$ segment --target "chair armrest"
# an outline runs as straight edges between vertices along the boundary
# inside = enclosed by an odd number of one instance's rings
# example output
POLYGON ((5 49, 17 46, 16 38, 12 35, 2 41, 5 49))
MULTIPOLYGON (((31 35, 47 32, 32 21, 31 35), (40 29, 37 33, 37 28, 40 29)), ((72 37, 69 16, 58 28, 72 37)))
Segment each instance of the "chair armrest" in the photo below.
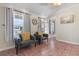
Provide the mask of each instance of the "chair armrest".
POLYGON ((19 47, 21 44, 21 40, 17 38, 15 38, 15 48, 19 47))
POLYGON ((36 41, 36 37, 33 35, 31 35, 31 40, 32 40, 36 41))

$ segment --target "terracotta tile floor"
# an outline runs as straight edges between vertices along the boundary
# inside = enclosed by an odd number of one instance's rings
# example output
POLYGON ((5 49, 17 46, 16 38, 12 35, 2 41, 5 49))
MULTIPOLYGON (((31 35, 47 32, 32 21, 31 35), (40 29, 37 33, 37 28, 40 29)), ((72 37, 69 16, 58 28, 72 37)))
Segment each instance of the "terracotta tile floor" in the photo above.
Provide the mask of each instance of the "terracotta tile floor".
MULTIPOLYGON (((51 39, 50 38, 48 44, 47 41, 44 41, 44 43, 40 45, 36 44, 38 45, 36 47, 32 46, 25 48, 20 50, 18 55, 21 56, 79 56, 79 46, 77 45, 70 44, 58 41, 54 40, 56 39, 54 38, 51 39)), ((4 51, 0 52, 0 55, 3 56, 16 56, 15 51, 15 49, 11 49, 4 51)))

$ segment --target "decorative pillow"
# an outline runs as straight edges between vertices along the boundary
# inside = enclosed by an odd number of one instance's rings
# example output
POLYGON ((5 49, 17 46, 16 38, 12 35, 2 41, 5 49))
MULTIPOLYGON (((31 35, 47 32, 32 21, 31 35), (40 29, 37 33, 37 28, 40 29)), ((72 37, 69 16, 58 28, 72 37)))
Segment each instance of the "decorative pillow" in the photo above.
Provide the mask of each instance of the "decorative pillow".
POLYGON ((25 32, 22 34, 23 40, 30 40, 30 33, 29 32, 25 32))
POLYGON ((42 36, 43 34, 43 32, 37 32, 39 33, 37 34, 42 36))

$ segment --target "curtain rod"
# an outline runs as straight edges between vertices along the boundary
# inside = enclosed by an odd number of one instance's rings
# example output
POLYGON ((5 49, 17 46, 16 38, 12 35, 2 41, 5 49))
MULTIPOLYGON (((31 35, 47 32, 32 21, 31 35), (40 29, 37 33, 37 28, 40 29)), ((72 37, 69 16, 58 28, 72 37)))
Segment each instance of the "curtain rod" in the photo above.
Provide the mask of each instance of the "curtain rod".
POLYGON ((24 12, 23 12, 19 10, 13 9, 15 11, 22 13, 29 15, 31 14, 24 12))
POLYGON ((29 15, 32 15, 30 14, 17 9, 9 7, 5 7, 8 8, 10 8, 15 11, 22 13, 29 15))

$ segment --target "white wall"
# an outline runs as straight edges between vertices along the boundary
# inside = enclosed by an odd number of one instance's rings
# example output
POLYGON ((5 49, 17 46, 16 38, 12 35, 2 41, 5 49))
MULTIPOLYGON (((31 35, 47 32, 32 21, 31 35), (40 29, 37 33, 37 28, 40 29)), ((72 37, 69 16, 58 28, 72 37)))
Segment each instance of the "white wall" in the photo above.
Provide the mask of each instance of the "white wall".
POLYGON ((78 5, 74 5, 67 8, 68 7, 60 9, 56 14, 54 17, 57 17, 56 22, 56 39, 59 40, 67 41, 72 42, 79 43, 79 3, 78 5), (64 24, 60 24, 60 17, 63 16, 70 15, 73 14, 74 16, 74 23, 64 24))
POLYGON ((29 14, 25 14, 24 21, 24 32, 31 32, 30 26, 31 28, 30 21, 30 15, 29 14))

